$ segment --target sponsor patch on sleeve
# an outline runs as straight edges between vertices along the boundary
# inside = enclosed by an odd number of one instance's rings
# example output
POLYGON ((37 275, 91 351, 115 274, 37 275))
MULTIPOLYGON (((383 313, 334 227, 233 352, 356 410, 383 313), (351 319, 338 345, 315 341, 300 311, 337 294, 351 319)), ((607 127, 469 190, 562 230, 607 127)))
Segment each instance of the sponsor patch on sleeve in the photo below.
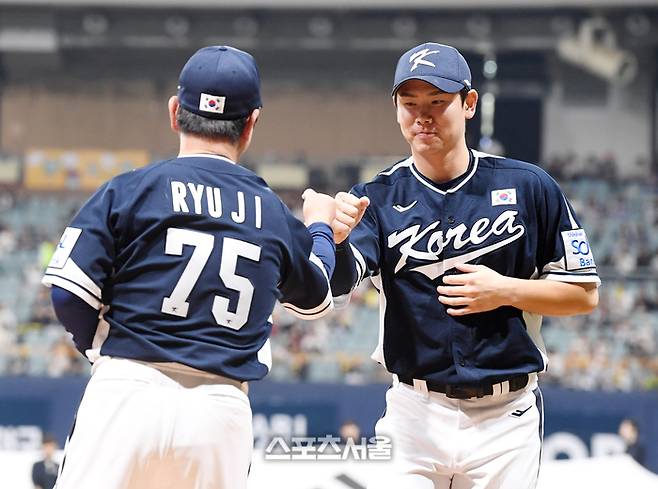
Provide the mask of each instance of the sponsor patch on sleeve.
POLYGON ((592 252, 584 230, 582 229, 573 229, 561 233, 565 251, 566 265, 566 270, 575 270, 587 268, 592 268, 596 266, 594 260, 592 252))
POLYGON ((50 261, 48 267, 60 269, 64 267, 82 231, 80 228, 67 227, 64 232, 50 261))

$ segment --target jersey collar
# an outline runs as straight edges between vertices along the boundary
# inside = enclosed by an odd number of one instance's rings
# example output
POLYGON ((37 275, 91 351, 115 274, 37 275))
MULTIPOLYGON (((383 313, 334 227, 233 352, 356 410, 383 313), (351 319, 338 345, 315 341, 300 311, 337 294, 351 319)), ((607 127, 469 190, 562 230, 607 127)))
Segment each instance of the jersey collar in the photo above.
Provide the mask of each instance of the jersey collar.
POLYGON ((417 169, 411 158, 410 170, 414 177, 431 190, 442 195, 456 192, 468 182, 473 176, 477 170, 479 159, 478 155, 469 149, 469 166, 465 173, 448 182, 443 185, 440 185, 423 176, 417 169))
POLYGON ((198 154, 191 154, 179 155, 178 158, 211 158, 226 161, 233 164, 237 164, 236 162, 225 156, 205 153, 200 153, 198 154))

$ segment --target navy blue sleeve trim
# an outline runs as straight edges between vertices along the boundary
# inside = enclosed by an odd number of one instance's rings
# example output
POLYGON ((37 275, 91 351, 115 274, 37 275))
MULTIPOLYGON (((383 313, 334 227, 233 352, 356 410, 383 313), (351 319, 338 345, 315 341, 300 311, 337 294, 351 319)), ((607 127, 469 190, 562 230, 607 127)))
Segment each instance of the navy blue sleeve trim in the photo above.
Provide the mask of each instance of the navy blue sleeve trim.
MULTIPOLYGON (((43 276, 50 277, 56 277, 72 284, 80 288, 86 292, 91 296, 99 301, 102 301, 102 298, 95 293, 91 291, 88 287, 68 278, 67 277, 46 272, 43 276)), ((55 285, 52 286, 55 287, 55 285)), ((52 299, 52 293, 51 296, 52 299)))
POLYGON ((355 260, 348 238, 344 241, 336 246, 336 264, 334 272, 331 278, 331 286, 333 295, 336 297, 347 294, 352 290, 358 279, 355 260))
POLYGON ((335 247, 332 228, 328 224, 320 222, 309 224, 308 229, 313 239, 312 251, 322 262, 329 278, 333 276, 336 261, 335 254, 335 247))
POLYGON ((91 348, 98 324, 98 320, 99 311, 93 308, 82 299, 65 289, 53 285, 51 291, 51 298, 56 315, 67 331, 73 335, 73 340, 77 349, 84 355, 86 350, 91 348))
POLYGON ((333 308, 333 302, 327 302, 327 304, 320 309, 314 309, 313 312, 305 312, 298 308, 296 308, 290 304, 285 304, 284 307, 289 310, 294 311, 295 314, 302 319, 313 319, 321 316, 329 309, 333 308))

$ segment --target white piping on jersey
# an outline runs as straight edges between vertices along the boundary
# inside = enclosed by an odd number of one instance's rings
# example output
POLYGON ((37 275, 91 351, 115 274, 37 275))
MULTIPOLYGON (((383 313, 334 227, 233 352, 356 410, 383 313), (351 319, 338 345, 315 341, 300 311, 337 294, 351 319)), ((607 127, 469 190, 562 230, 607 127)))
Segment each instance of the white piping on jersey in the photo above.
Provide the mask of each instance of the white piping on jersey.
POLYGON ((354 287, 358 286, 358 285, 363 279, 367 269, 365 260, 363 256, 355 246, 350 242, 350 247, 352 251, 355 258, 355 262, 357 270, 357 280, 354 287))
POLYGON ((542 323, 543 317, 542 315, 526 311, 522 311, 523 319, 525 323, 528 335, 532 340, 535 346, 540 353, 543 361, 544 367, 542 371, 543 373, 547 369, 549 360, 546 352, 546 348, 540 331, 542 323))
POLYGON ((588 275, 582 274, 572 274, 567 272, 559 274, 554 274, 550 273, 542 276, 542 279, 546 280, 550 280, 569 283, 586 283, 595 284, 598 288, 601 284, 601 279, 594 273, 590 271, 588 275))
MULTIPOLYGON (((544 367, 543 371, 547 371, 549 359, 546 350, 545 344, 541 335, 541 327, 543 319, 543 316, 539 314, 526 311, 522 311, 522 315, 529 337, 530 337, 540 353, 543 361, 544 367)), ((539 278, 539 273, 537 268, 535 267, 529 279, 531 280, 535 280, 539 278)))
POLYGON ((307 320, 321 318, 333 309, 333 299, 331 295, 331 291, 329 288, 327 295, 321 304, 311 309, 305 309, 299 308, 289 303, 282 303, 281 305, 287 310, 300 319, 307 320))
POLYGON ((573 216, 571 212, 567 201, 565 196, 563 195, 562 194, 565 204, 565 205, 568 215, 572 229, 578 229, 578 225, 573 216))
POLYGON ((60 276, 76 283, 87 290, 98 299, 101 299, 101 288, 97 286, 91 278, 87 276, 85 272, 75 263, 73 259, 69 257, 64 265, 61 269, 57 268, 48 268, 46 272, 47 274, 60 276))
POLYGON ((596 267, 583 268, 578 270, 567 270, 566 265, 566 261, 565 257, 563 257, 557 261, 548 263, 543 267, 541 271, 542 275, 552 274, 579 275, 587 274, 592 272, 596 270, 596 267))
POLYGON ((218 159, 223 160, 229 162, 233 164, 237 164, 237 163, 229 158, 224 156, 204 153, 199 153, 201 154, 190 154, 178 155, 177 158, 185 158, 202 157, 218 159))
POLYGON ((413 175, 424 185, 434 191, 442 195, 449 193, 454 193, 467 183, 471 179, 475 173, 477 169, 479 161, 479 157, 474 155, 474 162, 473 167, 470 173, 456 186, 444 191, 436 187, 430 183, 420 176, 412 164, 410 167, 410 169, 413 175))
POLYGON ((386 368, 383 344, 384 344, 385 325, 385 321, 387 302, 385 292, 382 286, 381 280, 381 276, 379 275, 371 276, 371 280, 373 284, 379 292, 379 329, 377 346, 371 355, 371 358, 382 365, 386 368))
POLYGON ((541 273, 541 279, 565 282, 580 283, 593 283, 597 285, 597 287, 602 283, 596 272, 596 268, 594 267, 582 269, 578 271, 567 271, 565 264, 566 260, 563 256, 560 260, 554 262, 550 262, 543 267, 541 273))
POLYGON ((100 310, 102 305, 100 301, 90 294, 84 289, 78 285, 66 279, 53 275, 46 274, 42 280, 42 284, 49 287, 53 285, 57 286, 63 289, 67 290, 86 302, 90 306, 95 309, 100 310))
POLYGON ((326 270, 323 263, 322 262, 319 257, 312 252, 310 252, 309 259, 310 261, 318 267, 328 283, 329 283, 329 278, 326 270))
POLYGON ((325 268, 322 262, 312 251, 309 256, 309 260, 316 266, 319 268, 327 283, 327 293, 322 303, 315 307, 308 309, 301 308, 290 303, 282 303, 282 306, 301 319, 309 320, 319 318, 323 316, 333 309, 333 301, 330 284, 330 281, 325 268))
POLYGON ((84 271, 77 266, 70 256, 62 268, 47 267, 42 283, 45 285, 56 285, 73 293, 82 299, 95 309, 100 309, 101 299, 101 289, 94 282, 91 278, 86 275, 84 271))
POLYGON ((379 175, 388 176, 392 174, 396 171, 401 168, 409 167, 416 178, 423 184, 434 191, 441 194, 451 193, 456 191, 462 187, 474 174, 478 164, 480 157, 488 157, 502 159, 502 156, 494 155, 471 149, 469 149, 472 153, 474 157, 474 162, 473 169, 465 179, 460 182, 457 186, 446 191, 436 188, 420 176, 414 168, 413 163, 413 157, 410 157, 396 164, 388 170, 379 173, 379 175))
POLYGON ((472 152, 474 156, 481 158, 491 157, 492 158, 503 159, 504 157, 499 155, 495 155, 483 152, 473 149, 471 149, 471 153, 472 152))
POLYGON ((393 166, 393 167, 386 171, 380 172, 379 175, 389 176, 399 169, 399 168, 408 167, 412 166, 413 161, 412 156, 408 158, 399 162, 393 166))

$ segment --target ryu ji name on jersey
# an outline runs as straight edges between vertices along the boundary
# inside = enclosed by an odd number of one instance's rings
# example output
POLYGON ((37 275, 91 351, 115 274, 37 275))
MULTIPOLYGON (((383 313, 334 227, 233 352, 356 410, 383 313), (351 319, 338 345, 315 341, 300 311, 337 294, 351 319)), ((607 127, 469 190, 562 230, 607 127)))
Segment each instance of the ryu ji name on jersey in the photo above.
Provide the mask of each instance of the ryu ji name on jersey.
POLYGON ((269 336, 272 328, 272 312, 277 299, 292 313, 305 319, 320 317, 333 308, 327 273, 320 259, 312 252, 313 240, 307 229, 257 175, 223 157, 208 155, 189 155, 151 164, 144 168, 117 176, 100 188, 81 209, 65 232, 46 271, 43 283, 66 289, 100 311, 102 318, 86 356, 93 362, 101 355, 155 362, 177 362, 199 370, 242 380, 260 379, 269 371, 271 364, 269 336))

